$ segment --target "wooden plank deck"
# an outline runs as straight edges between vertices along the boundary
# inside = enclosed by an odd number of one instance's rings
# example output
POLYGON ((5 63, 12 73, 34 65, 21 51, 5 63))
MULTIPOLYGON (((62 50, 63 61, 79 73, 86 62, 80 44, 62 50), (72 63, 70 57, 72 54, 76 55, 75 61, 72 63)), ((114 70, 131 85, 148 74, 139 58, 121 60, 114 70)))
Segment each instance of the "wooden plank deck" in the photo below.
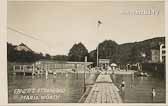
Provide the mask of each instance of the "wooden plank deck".
POLYGON ((85 101, 85 103, 122 103, 122 100, 118 92, 119 91, 117 87, 113 84, 111 79, 110 76, 111 75, 104 75, 100 74, 97 79, 95 85, 94 83, 93 87, 90 92, 88 96, 85 101))

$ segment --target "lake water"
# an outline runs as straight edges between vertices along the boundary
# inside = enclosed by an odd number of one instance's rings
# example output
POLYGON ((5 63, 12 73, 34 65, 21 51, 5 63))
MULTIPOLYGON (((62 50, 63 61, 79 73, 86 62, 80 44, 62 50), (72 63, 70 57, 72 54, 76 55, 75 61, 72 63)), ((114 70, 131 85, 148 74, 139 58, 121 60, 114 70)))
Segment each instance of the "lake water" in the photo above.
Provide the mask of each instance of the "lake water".
MULTIPOLYGON (((9 103, 29 103, 27 102, 34 103, 77 103, 83 93, 84 83, 84 74, 65 74, 61 73, 56 75, 48 75, 48 77, 44 76, 45 75, 39 76, 33 76, 35 77, 30 76, 16 75, 17 76, 10 75, 8 78, 8 97, 9 103), (37 90, 35 92, 23 93, 16 93, 14 92, 18 90, 16 89, 20 89, 24 90, 29 88, 37 90), (33 99, 29 98, 30 96, 35 97, 38 95, 39 98, 40 97, 47 95, 52 96, 51 98, 46 97, 42 98, 33 99), (45 91, 36 92, 40 89, 47 90, 45 91), (51 90, 51 89, 56 91, 54 93, 48 91, 51 90), (28 96, 26 98, 26 95, 30 95, 28 96), (59 97, 56 97, 57 96, 59 97)), ((91 75, 87 74, 86 74, 86 79, 91 75)))
POLYGON ((125 90, 124 92, 120 92, 120 94, 122 98, 125 103, 165 103, 166 101, 166 94, 165 87, 166 89, 165 80, 163 77, 158 76, 154 76, 154 75, 150 77, 140 77, 129 75, 111 75, 111 77, 113 80, 113 81, 117 87, 119 87, 121 83, 122 80, 124 80, 126 84, 125 90), (155 88, 156 90, 156 95, 153 99, 152 94, 152 88, 155 88))
MULTIPOLYGON (((77 103, 81 97, 83 93, 84 79, 84 75, 82 74, 68 73, 70 74, 61 74, 61 73, 56 75, 48 75, 48 77, 43 76, 45 75, 34 76, 12 75, 8 75, 8 99, 9 103, 77 103), (28 88, 32 90, 33 89, 37 90, 36 91, 36 92, 24 92, 28 88), (44 90, 38 92, 39 88, 44 90), (19 92, 17 90, 23 90, 23 92, 19 92), (53 90, 57 91, 55 92, 50 92, 53 90), (44 89, 48 90, 52 90, 50 91, 46 91, 44 89), (44 96, 48 95, 48 97, 44 96)), ((120 84, 123 79, 126 83, 125 93, 121 93, 122 98, 125 103, 154 103, 152 102, 161 103, 165 103, 165 81, 163 78, 155 76, 151 77, 135 77, 137 76, 132 77, 131 75, 111 75, 111 77, 114 83, 119 87, 120 84), (152 98, 151 94, 152 88, 156 88, 157 94, 155 98, 152 98)), ((86 74, 86 83, 88 83, 89 76, 95 76, 97 75, 90 74, 86 74)), ((95 81, 96 77, 92 79, 95 81)))

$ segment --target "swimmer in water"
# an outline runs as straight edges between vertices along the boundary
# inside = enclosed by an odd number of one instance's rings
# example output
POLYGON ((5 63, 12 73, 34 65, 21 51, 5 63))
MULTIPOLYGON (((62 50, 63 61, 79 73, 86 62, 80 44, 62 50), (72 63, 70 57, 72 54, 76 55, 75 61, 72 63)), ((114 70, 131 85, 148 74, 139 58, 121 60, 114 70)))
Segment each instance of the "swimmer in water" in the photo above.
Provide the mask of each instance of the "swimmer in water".
POLYGON ((122 91, 124 91, 125 85, 125 81, 123 79, 120 86, 122 91))
POLYGON ((152 88, 152 97, 155 97, 156 96, 156 92, 155 88, 152 88))
POLYGON ((155 99, 156 95, 156 91, 155 88, 152 88, 152 93, 151 91, 152 95, 152 102, 156 102, 155 101, 156 97, 155 99))
POLYGON ((120 89, 120 92, 121 96, 124 101, 125 95, 125 81, 123 79, 120 86, 121 91, 120 89))

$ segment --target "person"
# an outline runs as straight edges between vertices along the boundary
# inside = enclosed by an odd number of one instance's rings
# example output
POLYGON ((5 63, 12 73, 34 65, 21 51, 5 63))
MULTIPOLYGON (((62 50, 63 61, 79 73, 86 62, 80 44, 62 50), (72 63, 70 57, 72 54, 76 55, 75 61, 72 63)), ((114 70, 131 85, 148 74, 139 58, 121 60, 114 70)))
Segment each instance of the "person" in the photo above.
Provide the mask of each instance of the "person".
POLYGON ((156 94, 155 88, 152 88, 152 102, 155 102, 155 98, 156 94))
POLYGON ((142 72, 139 74, 142 76, 145 74, 142 72))
POLYGON ((120 86, 121 91, 120 89, 120 92, 121 96, 124 101, 125 95, 125 81, 123 79, 120 86))
POLYGON ((155 97, 156 95, 156 93, 155 88, 152 88, 152 97, 155 97))
POLYGON ((120 86, 122 91, 124 91, 125 85, 125 81, 123 79, 120 86))

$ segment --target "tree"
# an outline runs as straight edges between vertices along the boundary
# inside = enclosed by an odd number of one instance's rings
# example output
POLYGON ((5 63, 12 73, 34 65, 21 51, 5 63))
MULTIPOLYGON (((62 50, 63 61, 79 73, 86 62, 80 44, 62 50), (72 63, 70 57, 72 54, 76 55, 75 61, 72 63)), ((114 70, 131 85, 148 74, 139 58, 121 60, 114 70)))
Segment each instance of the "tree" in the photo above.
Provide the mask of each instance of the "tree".
POLYGON ((68 56, 64 55, 57 55, 53 57, 53 60, 62 61, 67 61, 68 60, 68 56))
POLYGON ((45 59, 51 59, 51 57, 47 52, 45 55, 45 59))
POLYGON ((93 62, 97 63, 96 62, 97 58, 97 52, 98 51, 94 50, 90 52, 88 56, 88 61, 93 62))
POLYGON ((129 59, 129 63, 138 63, 141 62, 139 63, 144 62, 145 59, 147 55, 147 50, 145 50, 145 46, 138 43, 136 44, 132 47, 132 48, 130 52, 129 59))
MULTIPOLYGON (((111 62, 114 62, 119 63, 120 61, 118 57, 119 57, 119 52, 118 54, 119 50, 119 45, 114 41, 110 40, 107 40, 103 41, 103 42, 99 44, 99 50, 98 48, 99 52, 99 60, 100 58, 103 59, 110 59, 111 62)), ((90 52, 88 58, 89 56, 88 60, 92 62, 95 62, 96 64, 97 56, 97 50, 94 50, 90 52)))
POLYGON ((44 58, 44 57, 42 53, 40 52, 41 53, 37 53, 33 54, 35 55, 35 60, 45 59, 44 58))
POLYGON ((38 60, 45 58, 44 57, 42 53, 39 53, 39 54, 32 51, 28 51, 22 50, 19 51, 16 49, 17 45, 13 45, 9 43, 7 43, 7 60, 10 62, 23 62, 27 63, 30 62, 34 62, 38 60))
POLYGON ((99 58, 108 59, 110 59, 111 62, 118 62, 117 58, 118 56, 118 47, 119 47, 117 43, 115 41, 109 40, 105 40, 105 41, 99 44, 99 50, 98 48, 99 52, 99 58))
POLYGON ((17 51, 13 48, 17 47, 9 43, 7 43, 7 60, 13 62, 17 59, 16 58, 17 51))
POLYGON ((80 42, 81 43, 75 44, 74 44, 72 48, 70 50, 68 54, 70 62, 71 61, 84 61, 84 57, 87 56, 88 56, 88 51, 84 45, 80 42))

